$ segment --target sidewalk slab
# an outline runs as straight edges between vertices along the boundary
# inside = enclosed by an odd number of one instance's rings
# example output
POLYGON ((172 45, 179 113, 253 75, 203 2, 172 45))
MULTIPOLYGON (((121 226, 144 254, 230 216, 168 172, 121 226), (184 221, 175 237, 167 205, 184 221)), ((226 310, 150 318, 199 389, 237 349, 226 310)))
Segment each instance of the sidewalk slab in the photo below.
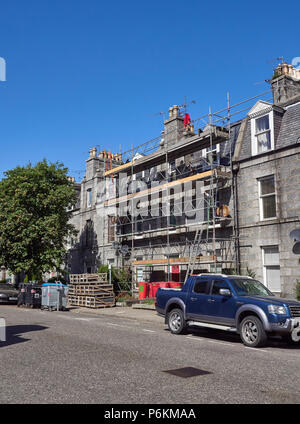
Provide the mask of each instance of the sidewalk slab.
POLYGON ((137 309, 130 307, 120 307, 116 306, 111 308, 102 308, 96 309, 81 307, 71 307, 69 311, 70 313, 79 314, 81 313, 94 315, 100 317, 112 317, 122 319, 126 318, 143 322, 154 322, 164 324, 164 319, 157 314, 156 310, 148 309, 137 309))

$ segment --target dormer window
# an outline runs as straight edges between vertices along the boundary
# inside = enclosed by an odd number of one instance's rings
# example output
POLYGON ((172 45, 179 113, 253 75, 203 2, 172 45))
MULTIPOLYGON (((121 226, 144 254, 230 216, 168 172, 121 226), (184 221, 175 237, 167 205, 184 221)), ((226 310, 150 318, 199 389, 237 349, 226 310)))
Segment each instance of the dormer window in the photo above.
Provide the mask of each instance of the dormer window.
POLYGON ((274 149, 274 125, 273 108, 271 104, 263 101, 259 101, 251 110, 248 115, 251 121, 251 151, 252 155, 257 155, 274 149))
POLYGON ((255 128, 256 132, 255 133, 257 148, 257 153, 262 153, 266 151, 271 150, 271 135, 270 122, 269 115, 265 115, 265 116, 255 119, 255 128))

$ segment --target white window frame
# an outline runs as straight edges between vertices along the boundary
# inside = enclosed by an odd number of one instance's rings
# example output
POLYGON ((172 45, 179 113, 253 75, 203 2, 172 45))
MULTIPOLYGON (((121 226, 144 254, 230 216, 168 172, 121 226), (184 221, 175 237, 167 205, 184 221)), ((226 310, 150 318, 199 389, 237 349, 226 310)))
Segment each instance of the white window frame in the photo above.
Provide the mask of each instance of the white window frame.
POLYGON ((88 188, 90 189, 87 189, 87 207, 92 207, 93 199, 93 193, 92 188, 88 188))
POLYGON ((266 221, 273 220, 277 218, 277 205, 276 186, 275 177, 274 175, 270 175, 258 179, 258 186, 259 200, 260 220, 261 221, 266 221), (263 199, 270 196, 274 196, 275 194, 275 216, 266 218, 263 215, 263 199), (261 193, 261 182, 268 179, 270 179, 273 178, 274 182, 274 192, 263 195, 261 193))
POLYGON ((265 153, 274 150, 275 146, 274 139, 274 115, 272 110, 271 112, 263 114, 261 114, 252 118, 251 119, 251 149, 252 155, 256 155, 265 153), (269 128, 270 136, 271 148, 263 152, 258 152, 258 143, 257 136, 264 133, 266 131, 259 133, 256 132, 256 120, 264 117, 266 116, 270 117, 269 118, 269 128))
POLYGON ((277 245, 266 245, 268 246, 263 246, 261 247, 262 255, 263 275, 263 281, 265 286, 271 291, 275 293, 281 293, 282 289, 281 288, 281 281, 280 284, 280 290, 275 290, 271 287, 268 285, 267 278, 267 269, 274 268, 278 269, 279 271, 279 276, 280 274, 280 260, 278 260, 278 264, 269 264, 269 265, 265 263, 265 250, 269 249, 276 248, 278 249, 278 256, 279 258, 279 246, 277 245))
POLYGON ((217 144, 212 146, 215 147, 211 150, 210 151, 210 146, 202 150, 202 157, 206 159, 207 162, 209 162, 208 157, 209 153, 213 153, 215 152, 218 158, 220 151, 220 143, 217 144))

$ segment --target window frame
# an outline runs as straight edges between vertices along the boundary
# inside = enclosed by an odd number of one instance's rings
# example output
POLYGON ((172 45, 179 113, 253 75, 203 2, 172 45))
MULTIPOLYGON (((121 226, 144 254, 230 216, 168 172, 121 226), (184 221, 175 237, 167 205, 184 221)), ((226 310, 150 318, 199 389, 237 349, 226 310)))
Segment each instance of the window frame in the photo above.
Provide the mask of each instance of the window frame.
POLYGON ((115 225, 113 221, 113 216, 108 215, 107 218, 107 240, 108 244, 113 243, 115 240, 116 242, 115 225))
POLYGON ((196 295, 208 295, 209 297, 210 293, 212 284, 212 282, 210 279, 206 279, 204 280, 200 278, 196 278, 196 279, 193 286, 192 292, 196 295), (206 282, 206 293, 198 293, 194 291, 194 289, 197 283, 199 283, 200 282, 206 282))
POLYGON ((259 205, 260 217, 260 221, 267 221, 277 219, 277 204, 276 185, 275 176, 274 174, 259 178, 258 179, 258 185, 259 205), (264 215, 263 203, 263 199, 264 199, 272 196, 276 197, 275 198, 275 214, 274 216, 265 218, 264 215), (265 180, 271 179, 272 178, 273 178, 274 184, 274 192, 270 193, 264 194, 261 193, 261 182, 265 180))
POLYGON ((271 151, 274 150, 275 146, 274 139, 274 118, 273 109, 272 111, 258 115, 251 118, 251 150, 252 156, 257 155, 263 154, 271 151), (260 152, 258 150, 258 136, 268 132, 270 135, 270 149, 260 152), (256 121, 266 116, 268 116, 269 120, 269 129, 257 133, 256 126, 256 121))
POLYGON ((267 281, 267 270, 270 269, 275 269, 279 271, 279 278, 281 281, 281 276, 280 271, 281 267, 280 266, 280 256, 279 245, 264 245, 266 246, 261 246, 262 257, 263 275, 263 284, 272 292, 277 293, 281 293, 282 289, 280 280, 280 290, 281 291, 275 290, 271 287, 269 287, 269 285, 267 281), (268 264, 265 259, 266 251, 266 250, 270 249, 274 249, 276 248, 277 249, 278 257, 278 264, 268 264))
POLYGON ((227 287, 220 287, 223 288, 230 290, 230 291, 232 295, 232 290, 229 284, 226 280, 222 279, 213 279, 211 286, 210 291, 211 296, 223 296, 218 293, 217 294, 213 293, 213 289, 215 284, 216 283, 220 282, 227 285, 227 287))
POLYGON ((87 208, 88 208, 92 207, 93 201, 93 192, 92 188, 88 188, 86 192, 87 196, 87 208))

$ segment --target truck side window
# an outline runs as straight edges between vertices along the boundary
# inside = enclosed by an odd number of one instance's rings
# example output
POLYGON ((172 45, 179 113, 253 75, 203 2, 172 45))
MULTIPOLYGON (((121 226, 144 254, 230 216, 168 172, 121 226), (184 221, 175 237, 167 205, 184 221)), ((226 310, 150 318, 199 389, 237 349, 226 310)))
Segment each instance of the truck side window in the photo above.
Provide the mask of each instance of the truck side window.
POLYGON ((202 280, 196 280, 195 284, 193 289, 194 293, 201 294, 207 294, 208 292, 207 287, 208 289, 208 281, 202 280))
POLYGON ((214 295, 219 295, 219 290, 222 289, 230 289, 226 281, 220 280, 214 280, 211 294, 214 295))

